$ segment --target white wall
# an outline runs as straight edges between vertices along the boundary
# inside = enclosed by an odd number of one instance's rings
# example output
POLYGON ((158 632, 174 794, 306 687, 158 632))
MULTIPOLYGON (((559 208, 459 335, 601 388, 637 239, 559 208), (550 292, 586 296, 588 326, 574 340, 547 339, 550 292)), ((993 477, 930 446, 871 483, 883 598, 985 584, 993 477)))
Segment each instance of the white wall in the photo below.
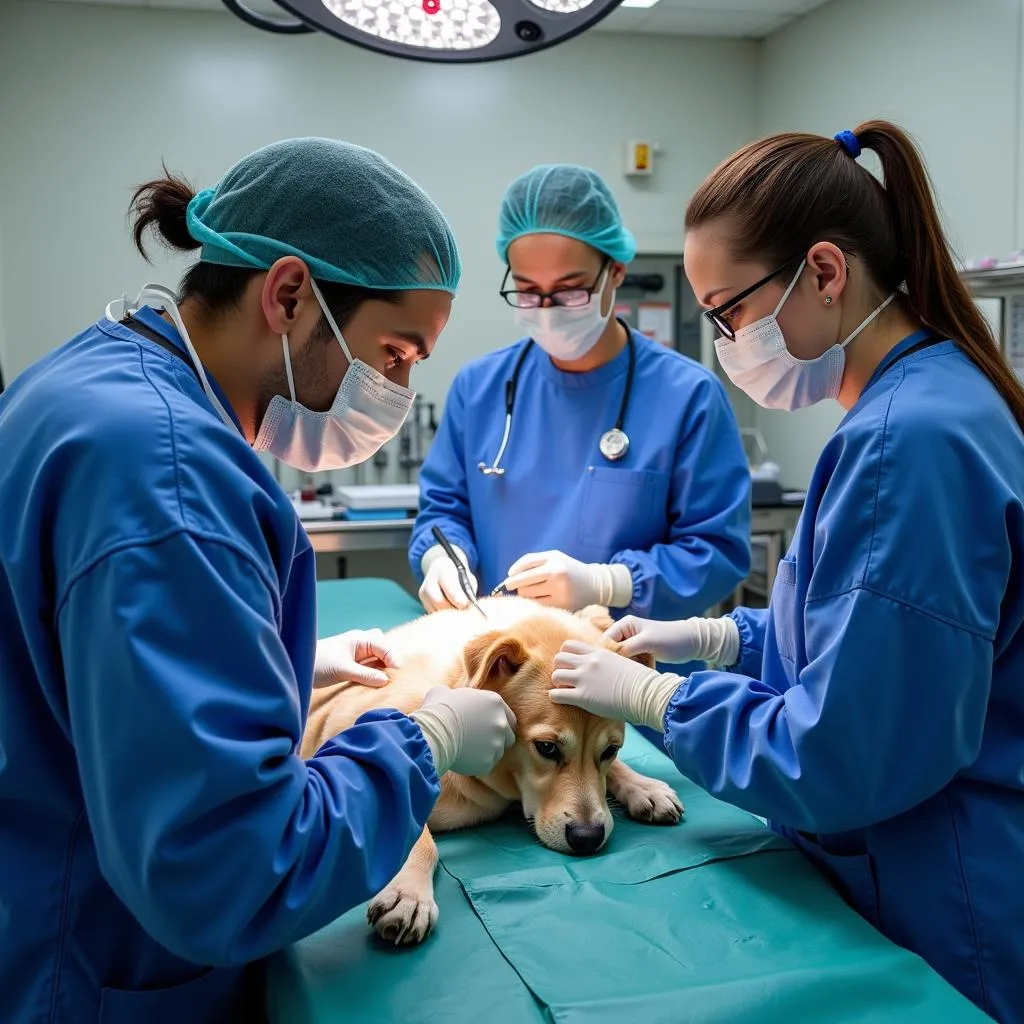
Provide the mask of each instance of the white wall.
POLYGON ((710 167, 753 135, 756 43, 590 34, 538 56, 486 65, 450 67, 389 59, 325 37, 272 37, 223 14, 16 1, 0 8, 0 130, 4 184, 0 194, 0 220, 9 376, 102 314, 105 302, 153 277, 174 285, 180 268, 165 261, 148 270, 130 246, 124 215, 133 184, 159 173, 162 158, 201 188, 213 184, 232 162, 258 146, 282 137, 316 134, 339 137, 378 149, 417 179, 450 215, 467 264, 464 289, 437 353, 413 378, 425 397, 442 401, 454 372, 464 361, 514 339, 513 320, 496 293, 502 275, 493 243, 499 203, 508 180, 539 162, 567 160, 589 165, 607 177, 643 250, 680 251, 684 202, 710 167), (635 186, 621 175, 623 142, 648 135, 663 146, 654 178, 635 186))
MULTIPOLYGON (((1024 244, 1024 187, 1019 156, 1024 145, 1024 124, 1021 119, 1021 76, 1022 0, 835 0, 766 39, 761 52, 758 118, 759 135, 782 130, 804 130, 831 134, 876 116, 892 120, 912 131, 922 147, 953 242, 965 258, 1007 254, 1024 244)), ((838 422, 842 411, 830 404, 793 414, 758 410, 756 418, 788 484, 804 485, 826 438, 838 422)))

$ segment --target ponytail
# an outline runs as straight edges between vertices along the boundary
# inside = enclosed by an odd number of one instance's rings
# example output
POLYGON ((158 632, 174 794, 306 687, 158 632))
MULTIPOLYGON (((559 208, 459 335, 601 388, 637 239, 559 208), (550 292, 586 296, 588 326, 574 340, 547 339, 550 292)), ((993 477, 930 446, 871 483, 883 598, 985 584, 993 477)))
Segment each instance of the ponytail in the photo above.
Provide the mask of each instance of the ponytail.
POLYGON ((943 337, 953 339, 992 382, 1024 430, 1024 387, 1000 350, 995 338, 957 270, 940 222, 928 175, 920 153, 910 136, 889 122, 874 120, 860 125, 855 132, 861 147, 875 152, 881 164, 886 196, 906 268, 905 281, 910 308, 923 324, 943 337))
POLYGON ((1004 357, 987 323, 959 275, 943 231, 923 159, 908 134, 889 122, 874 120, 863 123, 852 133, 860 148, 873 150, 881 162, 883 183, 854 160, 851 139, 836 140, 805 133, 785 133, 753 142, 720 165, 695 193, 686 211, 687 229, 723 216, 735 221, 731 253, 738 259, 759 258, 777 266, 825 239, 860 258, 880 293, 888 294, 905 285, 903 300, 917 319, 934 332, 955 342, 991 381, 1024 431, 1024 387, 1004 357))
POLYGON ((135 246, 143 257, 149 260, 143 237, 148 228, 154 229, 166 247, 182 252, 196 250, 202 244, 193 239, 188 230, 186 215, 188 206, 196 193, 186 180, 170 173, 165 166, 165 177, 147 182, 139 186, 133 194, 129 212, 135 246))

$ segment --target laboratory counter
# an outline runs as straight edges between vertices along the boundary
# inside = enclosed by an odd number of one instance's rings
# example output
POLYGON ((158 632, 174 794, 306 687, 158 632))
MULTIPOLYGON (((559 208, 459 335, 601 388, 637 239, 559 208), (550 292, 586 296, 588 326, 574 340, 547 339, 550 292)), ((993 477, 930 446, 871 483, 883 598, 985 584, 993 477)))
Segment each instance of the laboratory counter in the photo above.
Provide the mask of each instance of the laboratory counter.
MULTIPOLYGON (((891 943, 852 910, 797 851, 753 816, 713 799, 677 773, 666 756, 630 731, 622 756, 635 768, 675 786, 686 804, 686 819, 677 827, 647 827, 618 817, 607 847, 594 857, 572 858, 539 846, 517 814, 490 825, 437 837, 440 860, 435 887, 441 916, 435 932, 421 947, 395 950, 373 937, 362 906, 272 959, 268 974, 268 1011, 271 1024, 378 1024, 390 1021, 447 1024, 558 1022, 562 1024, 732 1024, 739 1021, 803 1021, 870 1024, 966 1024, 988 1020, 917 957, 891 943)), ((389 580, 350 580, 319 584, 320 635, 361 627, 389 628, 421 613, 418 604, 389 580)))
MULTIPOLYGON (((731 605, 765 603, 774 583, 776 567, 787 549, 801 511, 801 504, 790 503, 767 506, 755 505, 752 509, 751 530, 755 572, 736 590, 731 605)), ((303 521, 314 551, 320 554, 345 554, 369 551, 398 551, 407 549, 415 519, 410 518, 368 521, 323 520, 303 521)))

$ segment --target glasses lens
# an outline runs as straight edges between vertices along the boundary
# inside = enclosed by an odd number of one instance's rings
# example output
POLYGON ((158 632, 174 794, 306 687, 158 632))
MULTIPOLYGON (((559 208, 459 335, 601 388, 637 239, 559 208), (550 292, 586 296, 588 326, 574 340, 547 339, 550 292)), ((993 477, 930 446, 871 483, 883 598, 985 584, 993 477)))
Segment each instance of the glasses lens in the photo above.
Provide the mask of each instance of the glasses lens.
POLYGON ((722 335, 729 340, 735 340, 735 332, 721 316, 716 315, 711 318, 712 322, 722 335))
POLYGON ((587 305, 590 300, 590 292, 585 289, 578 289, 574 288, 557 291, 551 295, 552 302, 556 305, 571 308, 578 308, 587 305))
POLYGON ((540 305, 542 300, 540 295, 534 293, 521 291, 512 291, 503 293, 509 305, 518 308, 535 308, 540 305))

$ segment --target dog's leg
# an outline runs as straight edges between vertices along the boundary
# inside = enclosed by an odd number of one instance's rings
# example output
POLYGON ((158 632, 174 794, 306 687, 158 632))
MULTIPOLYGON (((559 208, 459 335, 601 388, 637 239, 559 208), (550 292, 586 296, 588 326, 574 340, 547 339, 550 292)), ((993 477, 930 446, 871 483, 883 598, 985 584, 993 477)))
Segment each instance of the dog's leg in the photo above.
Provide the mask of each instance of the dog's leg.
POLYGON ((393 941, 395 945, 414 944, 424 941, 436 923, 439 912, 434 897, 433 876, 438 860, 437 849, 428 829, 425 828, 399 872, 386 887, 370 902, 367 913, 367 920, 384 940, 393 941))
POLYGON ((610 766, 607 778, 607 791, 626 811, 631 819, 656 824, 678 824, 684 812, 683 806, 675 791, 664 782, 641 775, 620 760, 614 760, 610 766))
POLYGON ((438 853, 430 832, 431 827, 438 832, 473 826, 499 817, 509 803, 477 780, 456 776, 450 773, 443 777, 441 794, 429 819, 429 827, 425 828, 402 868, 389 885, 370 902, 367 914, 368 921, 383 938, 397 945, 420 943, 427 937, 437 922, 439 911, 434 898, 433 877, 438 861, 438 853))

